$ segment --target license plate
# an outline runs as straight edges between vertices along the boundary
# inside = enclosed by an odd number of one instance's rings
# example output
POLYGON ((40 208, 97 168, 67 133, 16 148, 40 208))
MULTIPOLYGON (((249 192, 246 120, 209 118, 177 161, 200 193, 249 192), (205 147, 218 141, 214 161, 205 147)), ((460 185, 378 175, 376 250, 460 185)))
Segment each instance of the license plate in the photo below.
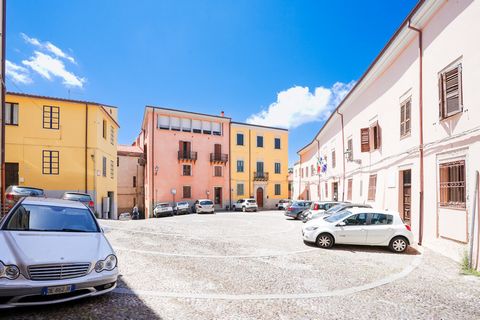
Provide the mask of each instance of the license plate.
POLYGON ((42 295, 51 295, 67 293, 72 292, 75 290, 75 286, 73 285, 63 285, 65 286, 46 287, 45 286, 42 290, 42 295))

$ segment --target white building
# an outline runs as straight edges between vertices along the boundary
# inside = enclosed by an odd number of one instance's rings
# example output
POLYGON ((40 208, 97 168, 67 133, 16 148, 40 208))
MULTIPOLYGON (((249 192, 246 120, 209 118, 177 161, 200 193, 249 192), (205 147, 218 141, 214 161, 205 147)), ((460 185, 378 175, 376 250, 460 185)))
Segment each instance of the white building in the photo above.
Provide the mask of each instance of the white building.
POLYGON ((474 259, 478 261, 478 224, 472 224, 473 212, 478 222, 478 211, 473 201, 475 197, 476 172, 480 167, 480 45, 478 34, 480 27, 480 2, 468 0, 449 1, 441 0, 420 1, 369 68, 310 143, 298 151, 301 160, 294 166, 294 199, 335 199, 369 203, 378 208, 399 211, 406 222, 410 224, 418 242, 458 260, 470 249, 469 244, 475 242, 474 259), (326 171, 318 173, 319 158, 326 164, 326 171))

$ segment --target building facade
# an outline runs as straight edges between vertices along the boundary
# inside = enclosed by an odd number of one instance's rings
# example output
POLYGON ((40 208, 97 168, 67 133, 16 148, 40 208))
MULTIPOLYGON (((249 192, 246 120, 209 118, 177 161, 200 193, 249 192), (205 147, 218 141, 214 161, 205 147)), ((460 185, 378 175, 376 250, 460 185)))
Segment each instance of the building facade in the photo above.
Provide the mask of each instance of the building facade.
POLYGON ((118 212, 122 213, 127 212, 132 212, 133 207, 137 207, 142 219, 144 216, 144 176, 145 164, 144 153, 138 146, 118 145, 117 156, 117 170, 120 174, 117 180, 118 184, 117 188, 118 192, 118 212))
POLYGON ((236 122, 232 122, 230 136, 231 141, 230 145, 231 149, 232 160, 230 164, 231 168, 231 177, 232 201, 234 202, 241 198, 255 198, 259 207, 269 209, 274 209, 279 200, 288 198, 288 130, 236 122))
POLYGON ((5 106, 6 124, 6 186, 15 185, 43 188, 49 197, 60 197, 67 191, 87 192, 94 198, 96 214, 106 218, 117 218, 117 134, 119 127, 117 120, 117 108, 96 103, 16 93, 7 93, 5 106))
POLYGON ((191 203, 198 199, 211 199, 217 209, 226 208, 230 203, 229 136, 230 118, 189 112, 178 110, 147 106, 145 110, 141 136, 137 141, 144 153, 147 164, 145 168, 145 203, 146 211, 152 217, 154 204, 161 202, 187 201, 191 203))
POLYGON ((477 105, 480 92, 476 88, 480 80, 480 44, 471 30, 480 30, 480 3, 475 1, 421 1, 408 17, 359 81, 338 107, 312 141, 298 152, 300 160, 294 167, 294 198, 339 200, 370 203, 375 208, 399 211, 405 222, 411 226, 417 241, 457 260, 461 259, 466 252, 473 252, 478 267, 478 217, 478 204, 477 177, 480 164, 476 161, 480 156, 480 109, 477 105))

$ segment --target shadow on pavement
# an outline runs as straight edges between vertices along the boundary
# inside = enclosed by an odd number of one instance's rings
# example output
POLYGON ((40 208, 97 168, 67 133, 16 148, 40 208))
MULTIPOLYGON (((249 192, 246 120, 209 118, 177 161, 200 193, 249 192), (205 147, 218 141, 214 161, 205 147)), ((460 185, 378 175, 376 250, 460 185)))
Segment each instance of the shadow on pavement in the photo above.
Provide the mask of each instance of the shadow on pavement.
MULTIPOLYGON (((135 295, 128 295, 108 293, 104 295, 76 300, 63 303, 30 307, 22 307, 10 309, 4 309, 0 310, 0 319, 46 319, 51 320, 62 319, 162 319, 141 299, 135 295)), ((119 277, 118 285, 123 288, 129 288, 119 277)))
MULTIPOLYGON (((389 250, 388 247, 380 246, 369 246, 353 245, 336 244, 332 248, 328 249, 324 249, 318 248, 320 250, 344 251, 347 251, 355 253, 359 252, 372 253, 381 253, 394 255, 398 255, 400 253, 395 253, 389 250)), ((411 246, 409 246, 405 252, 400 254, 407 255, 422 255, 418 250, 411 246)), ((304 244, 310 247, 318 247, 313 243, 304 241, 304 244)))

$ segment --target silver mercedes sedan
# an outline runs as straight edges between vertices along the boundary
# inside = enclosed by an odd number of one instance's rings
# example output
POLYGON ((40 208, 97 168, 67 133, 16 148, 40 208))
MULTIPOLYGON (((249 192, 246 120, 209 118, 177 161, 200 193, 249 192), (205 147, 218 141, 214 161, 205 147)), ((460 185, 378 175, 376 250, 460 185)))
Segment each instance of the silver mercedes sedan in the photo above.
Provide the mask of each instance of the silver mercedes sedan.
POLYGON ((82 203, 74 201, 28 197, 19 201, 0 222, 0 309, 21 306, 28 306, 63 302, 90 296, 100 295, 113 290, 116 286, 118 276, 117 259, 111 246, 105 237, 92 212, 82 203))

